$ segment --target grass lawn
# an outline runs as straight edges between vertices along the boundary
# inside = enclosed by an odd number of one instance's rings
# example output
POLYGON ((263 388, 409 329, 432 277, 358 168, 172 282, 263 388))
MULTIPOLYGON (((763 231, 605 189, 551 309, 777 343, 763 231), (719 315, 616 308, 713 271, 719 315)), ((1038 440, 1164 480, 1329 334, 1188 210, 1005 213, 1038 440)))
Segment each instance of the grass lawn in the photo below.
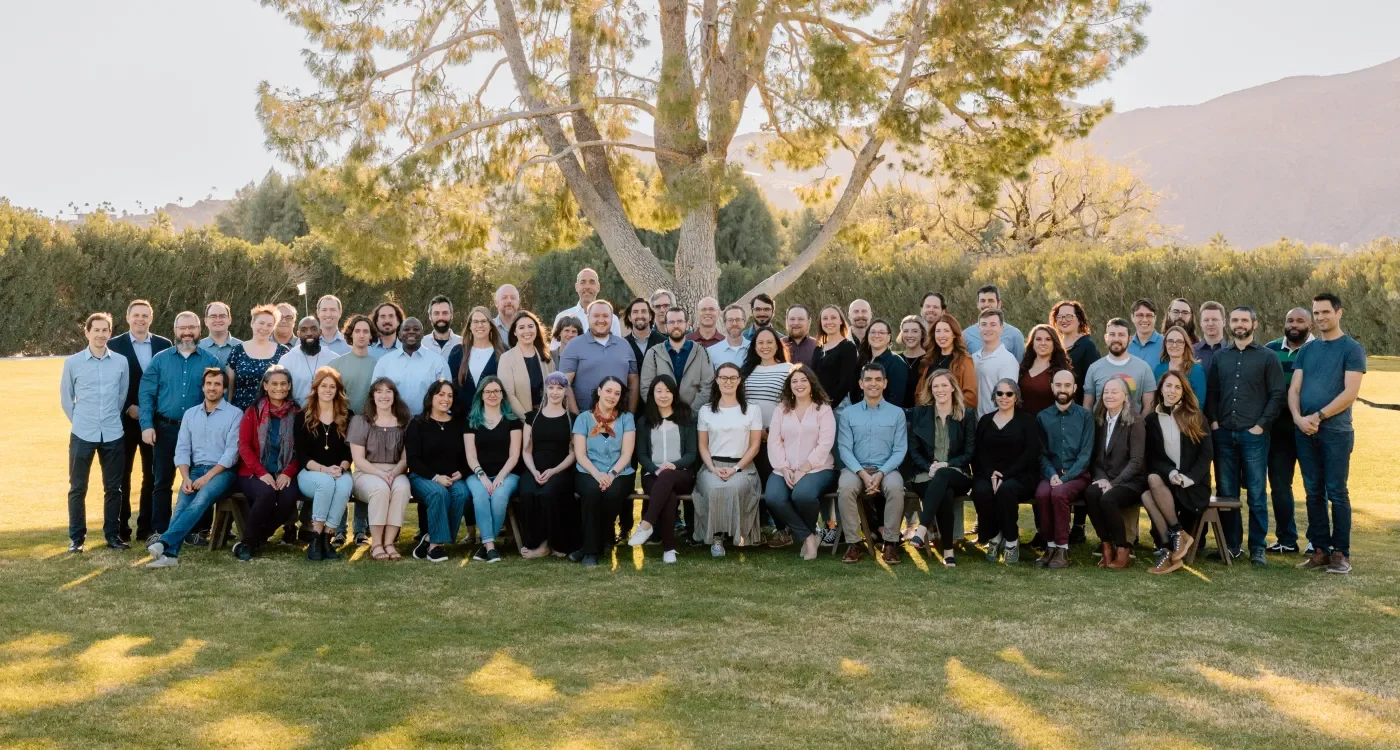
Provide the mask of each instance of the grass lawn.
MULTIPOLYGON (((93 467, 89 553, 66 555, 66 424, 55 397, 61 359, 0 362, 0 398, 14 417, 0 444, 0 747, 593 747, 800 748, 848 745, 988 748, 1400 746, 1400 495, 1395 486, 1400 413, 1357 407, 1358 441, 1352 464, 1355 572, 1349 578, 1296 571, 1296 557, 1274 558, 1266 571, 1208 561, 1167 577, 1150 576, 1142 556, 1131 571, 1098 571, 1084 546, 1071 569, 1051 574, 1024 562, 1013 571, 965 554, 954 571, 907 560, 891 570, 870 560, 848 567, 829 557, 804 565, 792 549, 743 552, 714 562, 704 548, 683 549, 679 565, 662 566, 659 547, 622 548, 609 569, 508 557, 502 564, 448 563, 346 561, 313 565, 286 546, 244 566, 227 554, 188 549, 176 570, 146 571, 144 550, 116 553, 100 548, 100 482, 93 467)), ((1400 402, 1400 366, 1375 358, 1361 394, 1376 401, 1400 402)))

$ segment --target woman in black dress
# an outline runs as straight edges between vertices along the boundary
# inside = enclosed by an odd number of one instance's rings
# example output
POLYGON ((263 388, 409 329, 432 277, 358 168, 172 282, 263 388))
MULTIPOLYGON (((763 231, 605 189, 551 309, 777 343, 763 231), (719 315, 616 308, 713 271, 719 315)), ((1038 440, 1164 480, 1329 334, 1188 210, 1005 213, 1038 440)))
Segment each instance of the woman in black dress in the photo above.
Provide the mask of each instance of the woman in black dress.
POLYGON ((524 445, 522 456, 524 467, 518 492, 522 527, 521 555, 527 559, 549 556, 564 557, 581 546, 580 530, 582 524, 578 502, 574 492, 574 473, 571 469, 575 460, 572 450, 572 419, 566 408, 566 396, 571 385, 563 373, 555 372, 545 376, 543 400, 540 408, 527 414, 524 421, 524 445))

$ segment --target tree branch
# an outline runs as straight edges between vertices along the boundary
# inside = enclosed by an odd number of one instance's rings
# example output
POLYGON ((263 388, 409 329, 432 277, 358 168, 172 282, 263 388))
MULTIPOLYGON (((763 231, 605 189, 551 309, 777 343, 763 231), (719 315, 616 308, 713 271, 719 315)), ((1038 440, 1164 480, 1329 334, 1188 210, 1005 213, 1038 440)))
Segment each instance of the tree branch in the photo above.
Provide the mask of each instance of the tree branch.
POLYGON ((367 85, 379 80, 383 80, 392 75, 415 65, 434 54, 476 37, 483 36, 492 36, 500 40, 500 30, 493 28, 475 30, 458 35, 426 49, 401 63, 375 73, 366 81, 367 85))
POLYGON ((584 103, 561 105, 544 109, 512 112, 488 119, 468 124, 432 140, 416 152, 427 151, 475 131, 500 125, 511 121, 551 116, 583 109, 584 103))

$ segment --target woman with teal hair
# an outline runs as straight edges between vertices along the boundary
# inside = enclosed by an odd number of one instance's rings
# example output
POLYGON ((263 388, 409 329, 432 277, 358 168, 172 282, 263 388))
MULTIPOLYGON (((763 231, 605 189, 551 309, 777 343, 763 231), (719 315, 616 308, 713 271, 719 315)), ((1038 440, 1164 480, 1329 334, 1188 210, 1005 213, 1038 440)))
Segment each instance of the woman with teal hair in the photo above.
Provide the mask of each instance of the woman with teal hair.
POLYGON ((501 561, 501 554, 496 550, 495 540, 504 522, 509 501, 517 489, 518 479, 514 472, 520 461, 523 438, 523 425, 507 403, 504 385, 498 377, 492 375, 483 378, 477 385, 467 420, 468 431, 465 436, 466 459, 472 474, 467 480, 482 546, 473 556, 474 560, 490 563, 501 561))

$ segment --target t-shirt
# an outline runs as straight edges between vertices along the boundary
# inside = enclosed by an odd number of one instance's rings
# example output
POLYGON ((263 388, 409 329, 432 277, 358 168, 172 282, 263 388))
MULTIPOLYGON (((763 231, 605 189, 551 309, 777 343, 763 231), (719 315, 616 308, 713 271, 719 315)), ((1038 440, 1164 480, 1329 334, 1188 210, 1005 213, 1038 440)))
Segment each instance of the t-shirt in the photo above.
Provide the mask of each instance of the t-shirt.
POLYGON ((368 354, 361 356, 351 352, 333 359, 328 366, 339 372, 346 391, 350 412, 358 414, 367 412, 366 407, 370 386, 373 381, 374 368, 377 360, 368 354))
POLYGON ((494 479, 509 459, 511 443, 511 432, 523 430, 520 420, 503 417, 493 428, 485 426, 470 428, 470 432, 473 436, 478 464, 487 476, 494 479))
POLYGON ((468 366, 473 382, 479 382, 485 369, 489 363, 492 356, 495 352, 494 348, 488 346, 480 348, 474 347, 470 348, 470 354, 468 366))
POLYGON ((1141 411, 1144 392, 1155 392, 1156 384, 1152 369, 1144 360, 1127 354, 1127 361, 1120 363, 1115 363, 1107 356, 1101 358, 1092 364, 1085 376, 1085 393, 1092 393, 1096 400, 1101 397, 1105 383, 1112 378, 1119 377, 1126 381, 1131 396, 1136 407, 1141 411))
MULTIPOLYGON (((602 433, 590 435, 597 423, 591 411, 583 411, 574 421, 572 434, 585 436, 587 456, 596 470, 606 473, 617 463, 621 456, 623 439, 626 433, 635 432, 635 423, 632 415, 624 411, 619 414, 613 424, 613 436, 608 436, 602 433)), ((625 475, 633 473, 631 462, 618 473, 625 475)), ((579 473, 587 473, 581 464, 575 464, 579 473)), ((630 345, 627 348, 630 354, 630 345)))
MULTIPOLYGON (((1299 396, 1300 411, 1304 415, 1311 415, 1324 407, 1342 393, 1345 387, 1345 373, 1350 372, 1366 373, 1366 353, 1361 344, 1347 334, 1331 341, 1316 339, 1302 347, 1295 358, 1293 366, 1294 372, 1303 372, 1303 380, 1299 396)), ((1320 429, 1349 431, 1353 429, 1351 410, 1350 405, 1345 410, 1322 421, 1320 429)))
POLYGON ((571 417, 567 412, 555 417, 550 417, 540 414, 538 410, 529 412, 524 420, 531 428, 530 451, 535 467, 541 471, 557 466, 564 461, 571 449, 571 417))
POLYGON ((698 432, 708 433, 708 447, 710 456, 735 459, 742 458, 748 451, 751 430, 763 430, 762 411, 756 404, 750 404, 744 412, 739 406, 721 407, 717 412, 711 409, 710 405, 706 404, 700 410, 697 427, 698 432))
POLYGON ((762 415, 762 424, 765 429, 771 422, 772 416, 781 395, 782 389, 792 368, 791 363, 779 362, 768 366, 758 365, 744 380, 746 396, 749 403, 758 406, 762 415))

